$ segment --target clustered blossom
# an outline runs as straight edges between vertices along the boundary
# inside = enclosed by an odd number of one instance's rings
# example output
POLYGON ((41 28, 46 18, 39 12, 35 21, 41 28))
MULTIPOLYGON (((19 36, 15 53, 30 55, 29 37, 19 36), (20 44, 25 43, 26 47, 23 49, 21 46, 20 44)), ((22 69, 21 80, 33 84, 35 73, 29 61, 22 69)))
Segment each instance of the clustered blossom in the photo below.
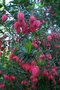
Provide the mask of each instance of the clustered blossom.
POLYGON ((54 69, 52 69, 52 73, 51 75, 51 72, 50 72, 46 70, 43 71, 42 75, 47 78, 48 81, 51 81, 52 80, 54 85, 56 85, 56 81, 54 77, 54 76, 58 76, 57 71, 54 69))
POLYGON ((56 39, 57 37, 57 36, 56 32, 53 32, 53 33, 47 36, 47 41, 49 41, 49 43, 52 39, 56 39))
POLYGON ((23 85, 28 85, 28 81, 24 80, 20 83, 23 85))
MULTIPOLYGON (((15 62, 17 62, 14 64, 18 63, 20 68, 24 69, 25 71, 30 73, 31 74, 30 79, 30 81, 34 84, 30 87, 35 88, 33 87, 34 85, 36 89, 36 84, 38 81, 39 73, 40 75, 39 67, 36 63, 35 61, 30 62, 32 63, 27 63, 21 62, 21 61, 18 57, 13 55, 14 54, 10 54, 10 61, 11 59, 15 62), (12 55, 12 59, 11 57, 12 55)), ((22 85, 28 85, 29 83, 29 81, 23 80, 21 82, 22 85)), ((5 75, 4 74, 4 78, 7 80, 11 80, 11 76, 5 75)))
POLYGON ((4 79, 8 80, 6 81, 11 81, 16 80, 15 76, 13 75, 10 76, 6 74, 4 75, 4 79))
POLYGON ((41 43, 38 39, 34 38, 34 40, 32 42, 32 46, 37 49, 39 48, 39 46, 41 43))
MULTIPOLYGON (((17 34, 20 34, 20 32, 27 34, 31 32, 35 32, 37 28, 38 29, 42 24, 42 22, 38 20, 33 16, 30 16, 30 25, 28 25, 28 24, 24 19, 24 14, 21 12, 19 12, 17 16, 18 22, 17 20, 14 24, 14 29, 16 30, 17 34)), ((43 21, 43 23, 44 23, 44 22, 43 21)))
POLYGON ((51 41, 52 39, 51 35, 48 35, 47 37, 47 41, 51 41))
MULTIPOLYGON (((25 71, 29 71, 31 74, 30 79, 32 83, 32 87, 33 89, 36 88, 36 83, 38 82, 38 78, 39 74, 40 73, 39 68, 34 61, 32 62, 29 64, 30 63, 23 64, 23 68, 25 71), (34 87, 33 88, 33 86, 34 86, 34 87)), ((25 85, 25 83, 26 82, 28 84, 25 80, 25 82, 23 80, 21 83, 21 84, 25 85)))

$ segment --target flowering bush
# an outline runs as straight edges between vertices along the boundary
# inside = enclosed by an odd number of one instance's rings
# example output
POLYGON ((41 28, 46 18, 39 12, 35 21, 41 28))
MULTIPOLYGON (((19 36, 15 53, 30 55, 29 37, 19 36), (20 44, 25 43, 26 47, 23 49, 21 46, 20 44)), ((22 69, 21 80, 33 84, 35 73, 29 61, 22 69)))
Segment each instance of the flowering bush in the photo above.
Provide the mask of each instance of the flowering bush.
MULTIPOLYGON (((60 66, 60 32, 58 28, 57 30, 57 24, 55 27, 53 24, 53 26, 50 24, 54 23, 54 19, 52 22, 51 18, 49 19, 49 17, 44 18, 40 19, 40 16, 38 20, 34 15, 30 15, 29 20, 26 19, 24 14, 23 11, 19 11, 17 15, 16 16, 17 18, 13 20, 13 24, 12 21, 8 27, 9 17, 9 16, 5 14, 1 17, 4 28, 4 29, 8 30, 7 33, 3 33, 3 35, 0 39, 0 63, 1 61, 0 70, 0 89, 3 90, 36 90, 59 90, 60 88, 60 70, 59 72, 60 66), (48 33, 49 29, 51 32, 52 33, 48 33), (49 20, 49 22, 47 21, 49 20), (56 26, 56 30, 55 28, 56 26), (46 32, 45 30, 46 28, 46 32), (57 31, 58 29, 58 33, 57 31), (6 40, 7 39, 9 40, 6 40)), ((45 16, 47 12, 48 11, 44 11, 45 16)), ((48 12, 51 14, 49 10, 48 12)))

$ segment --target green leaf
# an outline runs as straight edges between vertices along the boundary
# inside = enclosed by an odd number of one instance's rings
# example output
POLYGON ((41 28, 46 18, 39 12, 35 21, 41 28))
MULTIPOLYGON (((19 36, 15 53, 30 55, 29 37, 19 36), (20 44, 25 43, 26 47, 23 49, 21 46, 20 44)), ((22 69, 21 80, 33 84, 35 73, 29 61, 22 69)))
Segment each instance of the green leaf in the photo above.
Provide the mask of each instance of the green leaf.
POLYGON ((22 0, 18 0, 19 4, 21 1, 22 0))
POLYGON ((31 41, 30 41, 25 44, 24 45, 25 48, 28 54, 32 53, 31 52, 32 46, 31 41))
POLYGON ((40 60, 38 63, 39 66, 41 66, 45 64, 45 61, 44 60, 40 60))
POLYGON ((2 8, 2 4, 0 4, 0 8, 2 8))

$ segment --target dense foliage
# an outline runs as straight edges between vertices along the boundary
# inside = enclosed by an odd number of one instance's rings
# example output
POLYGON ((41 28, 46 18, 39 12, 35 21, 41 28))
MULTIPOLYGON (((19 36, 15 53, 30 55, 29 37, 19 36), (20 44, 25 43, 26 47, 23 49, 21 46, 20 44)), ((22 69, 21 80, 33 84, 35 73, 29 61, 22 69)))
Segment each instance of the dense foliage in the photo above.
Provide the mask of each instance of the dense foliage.
MULTIPOLYGON (((50 2, 47 1, 49 0, 43 0, 44 2, 38 0, 37 4, 34 0, 34 3, 33 0, 20 0, 16 1, 16 0, 11 1, 8 5, 5 5, 5 0, 3 0, 3 4, 0 5, 1 9, 0 10, 0 47, 0 89, 3 90, 40 90, 59 90, 60 88, 60 33, 59 20, 58 22, 59 17, 59 13, 56 12, 55 13, 55 8, 52 8, 55 3, 57 3, 58 0, 56 2, 53 0, 50 2), (50 3, 51 3, 53 4, 51 5, 50 3)), ((59 12, 59 9, 56 8, 56 9, 59 12)))

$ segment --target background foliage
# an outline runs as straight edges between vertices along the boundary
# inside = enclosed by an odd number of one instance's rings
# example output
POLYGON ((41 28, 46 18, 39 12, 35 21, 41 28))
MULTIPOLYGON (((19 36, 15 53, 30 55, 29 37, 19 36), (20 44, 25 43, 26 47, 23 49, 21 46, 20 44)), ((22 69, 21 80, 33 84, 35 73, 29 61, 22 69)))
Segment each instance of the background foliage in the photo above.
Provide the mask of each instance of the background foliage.
MULTIPOLYGON (((1 76, 0 77, 0 83, 4 82, 6 86, 5 86, 4 90, 32 90, 32 88, 28 88, 32 86, 32 82, 30 82, 30 79, 31 73, 27 71, 20 67, 20 64, 22 61, 23 65, 26 63, 27 63, 31 64, 34 60, 36 62, 37 66, 39 66, 41 76, 38 77, 38 81, 36 85, 37 86, 36 90, 59 90, 60 88, 60 80, 59 82, 60 74, 60 64, 57 63, 60 62, 60 19, 59 21, 60 17, 60 0, 41 0, 40 2, 37 0, 37 2, 32 0, 14 0, 7 4, 6 6, 5 1, 5 0, 2 1, 4 2, 0 4, 0 17, 2 17, 3 14, 6 14, 8 17, 7 21, 3 23, 1 18, 0 19, 0 44, 2 40, 2 49, 1 47, 0 52, 2 52, 2 55, 0 57, 0 69, 2 72, 1 76), (22 11, 24 14, 25 20, 30 24, 29 19, 31 15, 35 16, 36 18, 42 22, 42 24, 40 28, 34 32, 27 35, 22 33, 21 33, 18 35, 15 31, 13 27, 14 22, 18 21, 17 20, 17 15, 19 11, 22 11), (55 80, 48 81, 46 77, 42 75, 42 74, 44 70, 45 70, 49 71, 51 75, 53 75, 54 79, 55 80), (12 81, 12 84, 7 80, 4 79, 4 75, 6 74, 10 76, 10 75, 14 75, 16 78, 16 80, 12 81), (18 62, 14 62, 14 60, 10 60, 10 54, 13 54, 18 57, 21 61, 20 63, 18 62), (51 70, 55 67, 59 68, 57 70, 58 76, 54 76, 51 70), (26 86, 21 85, 21 81, 23 81, 24 80, 28 80, 30 84, 26 86), (41 56, 43 57, 45 56, 46 57, 47 53, 48 55, 52 55, 52 60, 49 60, 48 58, 41 58, 41 56), (51 42, 47 41, 47 36, 51 35, 52 33, 53 39, 52 38, 51 42), (35 48, 38 46, 34 46, 33 47, 32 42, 34 42, 34 45, 38 45, 39 48, 35 48), (50 63, 50 67, 48 69, 47 67, 50 63), (39 45, 38 43, 39 41, 39 45), (49 45, 50 43, 50 47, 49 45)), ((35 88, 33 89, 35 90, 35 88)))

